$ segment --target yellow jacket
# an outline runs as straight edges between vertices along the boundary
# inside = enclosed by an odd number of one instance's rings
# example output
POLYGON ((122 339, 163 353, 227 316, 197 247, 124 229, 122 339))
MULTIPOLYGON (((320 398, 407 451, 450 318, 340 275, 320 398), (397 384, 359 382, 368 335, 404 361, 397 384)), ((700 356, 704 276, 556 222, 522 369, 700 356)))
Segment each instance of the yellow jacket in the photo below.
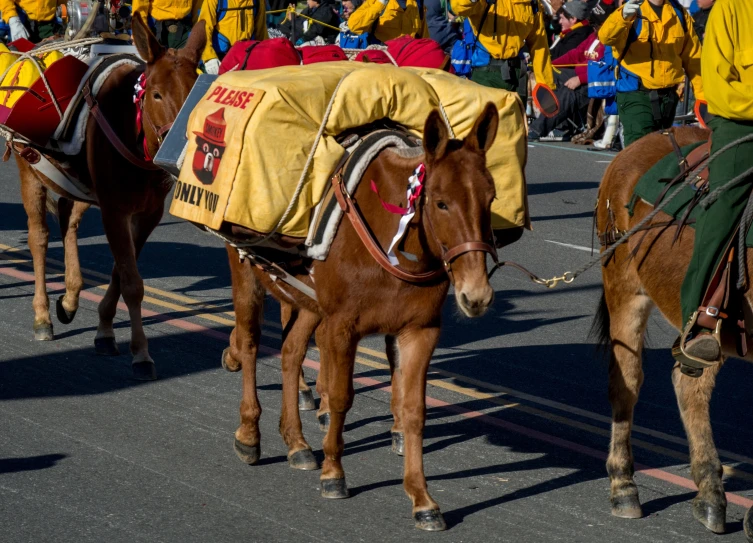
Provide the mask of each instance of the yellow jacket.
MULTIPOLYGON (((661 89, 681 84, 686 74, 690 79, 697 99, 704 99, 703 88, 701 77, 701 45, 693 27, 693 20, 687 11, 683 9, 686 32, 674 8, 668 1, 664 2, 660 20, 647 0, 641 6, 640 16, 642 20, 638 39, 632 43, 621 61, 621 66, 640 78, 644 86, 649 89, 661 89)), ((620 9, 611 14, 600 30, 598 35, 601 42, 607 46, 611 46, 615 59, 623 54, 634 19, 625 20, 620 9)))
POLYGON ((348 26, 351 32, 358 34, 369 32, 379 40, 383 42, 406 35, 417 37, 427 37, 427 32, 424 14, 420 14, 416 0, 406 0, 406 10, 402 9, 396 0, 387 0, 386 5, 377 0, 367 0, 353 12, 348 20, 348 26))
POLYGON ((7 23, 11 17, 18 16, 17 6, 23 10, 31 20, 38 21, 49 21, 55 17, 57 5, 57 0, 0 0, 0 11, 2 14, 2 19, 7 23))
POLYGON ((703 80, 709 112, 728 119, 742 121, 753 121, 753 3, 745 1, 718 0, 714 6, 707 21, 702 60, 703 80))
POLYGON ((141 15, 144 20, 150 15, 157 21, 174 20, 180 20, 192 14, 193 0, 133 0, 132 5, 132 11, 141 15))
MULTIPOLYGON (((498 0, 490 8, 478 40, 494 59, 508 59, 517 57, 525 44, 529 46, 533 68, 537 81, 554 88, 554 83, 550 52, 541 10, 534 14, 531 0, 498 0), (496 21, 496 38, 494 31, 496 21)), ((453 0, 452 7, 457 15, 468 17, 475 34, 487 7, 486 0, 453 0)))
POLYGON ((224 55, 234 43, 241 40, 252 39, 260 40, 267 39, 265 0, 204 0, 201 9, 198 19, 206 21, 207 43, 202 58, 205 62, 212 59, 218 58, 218 54, 224 55), (255 5, 259 13, 254 12, 255 5), (218 14, 218 5, 220 9, 218 14))

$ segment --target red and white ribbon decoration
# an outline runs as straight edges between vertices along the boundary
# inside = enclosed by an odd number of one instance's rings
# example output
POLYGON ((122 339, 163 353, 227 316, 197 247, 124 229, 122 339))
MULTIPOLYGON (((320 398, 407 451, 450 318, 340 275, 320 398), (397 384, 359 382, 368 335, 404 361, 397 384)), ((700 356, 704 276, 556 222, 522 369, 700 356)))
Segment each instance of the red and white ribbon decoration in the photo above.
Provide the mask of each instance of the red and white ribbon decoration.
POLYGON ((424 164, 420 163, 409 178, 406 194, 407 204, 406 208, 400 207, 383 201, 379 195, 375 181, 371 180, 371 190, 377 194, 384 209, 393 214, 402 215, 397 231, 391 242, 387 252, 387 255, 392 265, 398 265, 399 262, 394 252, 395 248, 405 235, 408 225, 415 214, 416 208, 416 203, 422 194, 426 172, 424 164))
MULTIPOLYGON (((146 77, 145 73, 142 73, 134 86, 134 90, 133 103, 138 105, 136 117, 136 124, 137 132, 140 133, 143 131, 141 102, 146 92, 146 77)), ((148 144, 145 132, 142 144, 145 158, 149 162, 152 160, 148 151, 148 144)))

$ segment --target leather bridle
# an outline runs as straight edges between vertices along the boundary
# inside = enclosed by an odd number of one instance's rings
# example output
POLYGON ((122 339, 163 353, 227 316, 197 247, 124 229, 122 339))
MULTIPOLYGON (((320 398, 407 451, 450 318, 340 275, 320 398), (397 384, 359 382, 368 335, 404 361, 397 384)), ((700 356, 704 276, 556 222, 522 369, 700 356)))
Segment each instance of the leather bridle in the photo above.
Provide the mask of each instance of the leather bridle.
MULTIPOLYGON (((91 90, 91 80, 88 80, 82 89, 82 93, 91 113, 109 141, 123 157, 135 166, 144 170, 157 171, 162 169, 153 163, 148 151, 148 146, 145 133, 143 140, 143 146, 144 158, 142 158, 129 149, 114 130, 100 108, 98 103, 91 90)), ((172 122, 160 127, 155 126, 144 107, 144 97, 143 90, 137 101, 139 110, 137 117, 137 124, 140 124, 140 119, 144 118, 150 129, 157 135, 158 146, 162 144, 164 136, 172 126, 172 122)), ((139 126, 139 132, 143 131, 139 126)))
POLYGON ((343 184, 342 167, 331 179, 335 196, 342 211, 349 219, 359 237, 371 255, 382 268, 397 278, 410 283, 424 283, 434 281, 446 274, 454 285, 454 277, 452 271, 452 264, 458 257, 469 252, 480 251, 490 254, 496 265, 495 270, 499 264, 496 251, 491 244, 480 241, 470 241, 461 243, 451 248, 447 249, 437 237, 427 212, 426 217, 429 232, 440 249, 443 267, 429 272, 416 273, 410 272, 392 264, 382 248, 369 229, 354 199, 343 184))

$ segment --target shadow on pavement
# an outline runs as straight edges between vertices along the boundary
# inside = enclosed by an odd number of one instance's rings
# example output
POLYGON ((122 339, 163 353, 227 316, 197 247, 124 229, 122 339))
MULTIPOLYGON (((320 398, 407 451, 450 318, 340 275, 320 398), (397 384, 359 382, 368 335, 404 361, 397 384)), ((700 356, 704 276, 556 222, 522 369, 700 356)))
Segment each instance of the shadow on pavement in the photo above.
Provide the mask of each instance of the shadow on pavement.
POLYGON ((30 457, 10 458, 0 459, 0 474, 15 473, 15 472, 30 471, 45 469, 53 467, 61 460, 68 456, 64 454, 48 454, 44 455, 30 457))

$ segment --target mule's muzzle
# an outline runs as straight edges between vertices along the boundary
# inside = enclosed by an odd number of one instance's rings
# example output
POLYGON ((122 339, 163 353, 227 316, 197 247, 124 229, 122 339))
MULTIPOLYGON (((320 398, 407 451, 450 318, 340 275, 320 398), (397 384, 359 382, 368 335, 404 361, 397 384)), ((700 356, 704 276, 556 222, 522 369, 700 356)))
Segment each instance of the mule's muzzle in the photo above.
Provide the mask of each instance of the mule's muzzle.
POLYGON ((485 314, 493 302, 494 298, 494 290, 487 282, 484 286, 473 288, 468 288, 460 287, 456 292, 456 297, 457 303, 463 313, 468 317, 472 318, 479 317, 485 314))

